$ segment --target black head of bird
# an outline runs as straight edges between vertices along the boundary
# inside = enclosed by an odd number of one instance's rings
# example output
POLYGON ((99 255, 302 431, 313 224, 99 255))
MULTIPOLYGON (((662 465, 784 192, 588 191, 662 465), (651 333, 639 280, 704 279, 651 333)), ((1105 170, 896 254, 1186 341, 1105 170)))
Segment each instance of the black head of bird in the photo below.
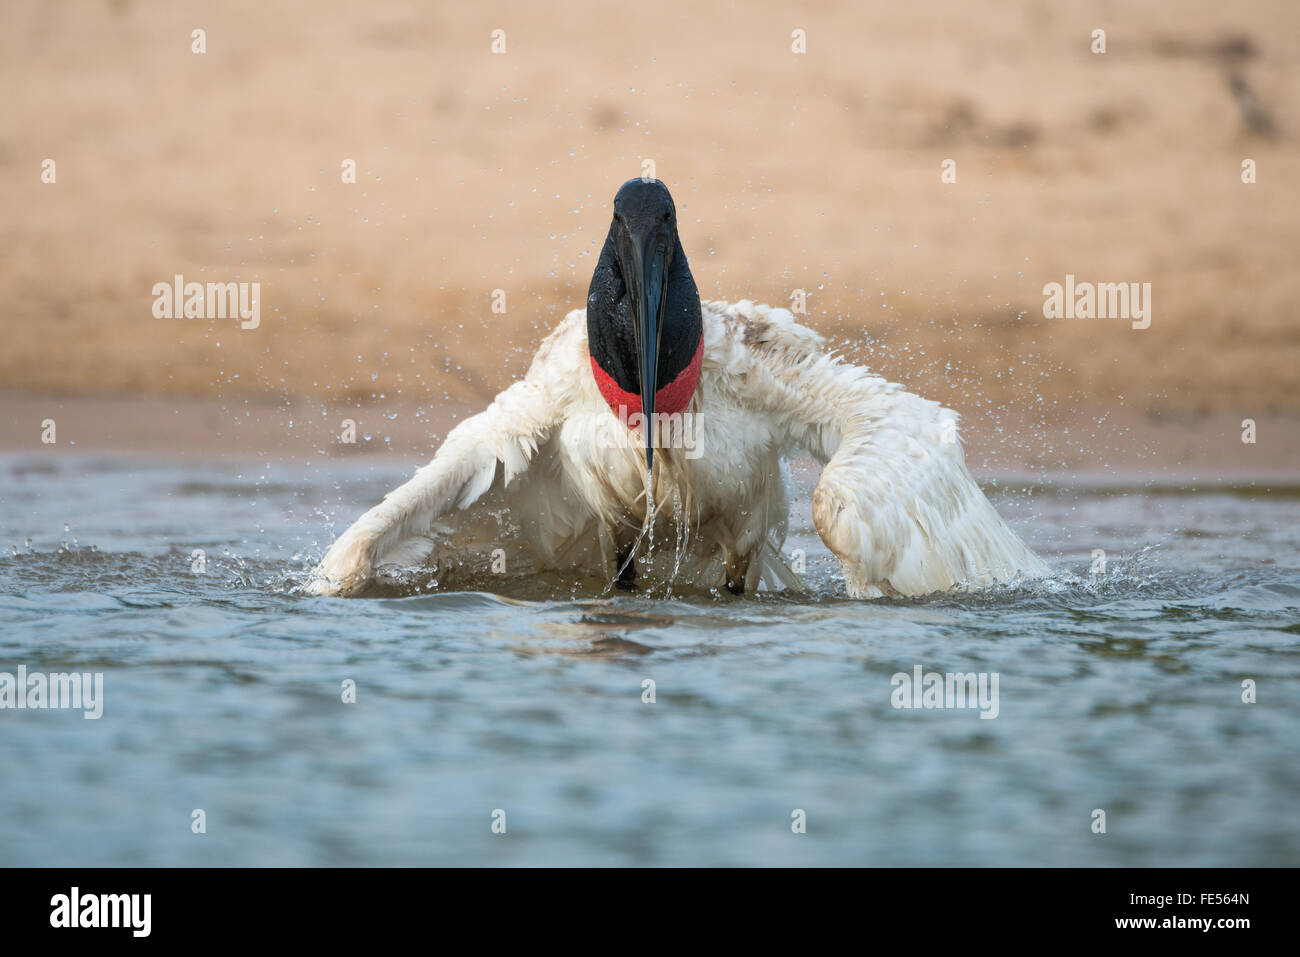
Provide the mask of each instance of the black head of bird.
POLYGON ((647 472, 652 473, 656 417, 684 412, 689 406, 699 378, 703 351, 703 330, 700 298, 678 235, 675 205, 666 186, 657 180, 632 179, 623 185, 615 196, 612 222, 590 284, 587 306, 588 346, 596 381, 609 406, 627 423, 638 412, 645 441, 647 472))

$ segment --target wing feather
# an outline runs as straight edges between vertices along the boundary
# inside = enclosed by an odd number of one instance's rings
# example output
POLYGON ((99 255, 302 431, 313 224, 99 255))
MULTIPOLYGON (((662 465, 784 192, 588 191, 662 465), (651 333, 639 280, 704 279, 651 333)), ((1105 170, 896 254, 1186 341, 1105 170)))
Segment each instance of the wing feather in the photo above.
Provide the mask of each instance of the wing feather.
POLYGON ((813 520, 825 544, 840 558, 849 592, 855 596, 920 595, 957 588, 972 588, 1046 574, 1046 565, 1016 536, 986 498, 965 467, 956 413, 825 352, 819 335, 797 324, 788 311, 741 302, 722 309, 732 347, 725 363, 742 402, 765 413, 792 445, 804 449, 826 465, 813 496, 813 520))
POLYGON ((529 468, 540 447, 562 419, 572 376, 559 375, 551 366, 566 351, 555 348, 558 339, 574 336, 576 314, 571 314, 541 346, 526 377, 500 393, 486 410, 461 422, 448 435, 430 463, 359 518, 332 544, 304 587, 308 593, 320 595, 354 595, 366 588, 381 565, 417 566, 433 550, 437 518, 455 509, 468 509, 494 487, 499 477, 506 487, 529 468))

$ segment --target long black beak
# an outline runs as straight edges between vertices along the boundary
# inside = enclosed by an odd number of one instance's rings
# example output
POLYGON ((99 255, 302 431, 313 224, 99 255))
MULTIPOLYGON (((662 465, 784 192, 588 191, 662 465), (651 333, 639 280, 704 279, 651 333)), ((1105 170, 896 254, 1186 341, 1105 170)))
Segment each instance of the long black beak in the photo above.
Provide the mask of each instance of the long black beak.
POLYGON ((654 411, 660 334, 665 300, 667 249, 667 238, 659 235, 652 235, 643 243, 633 240, 632 251, 633 264, 630 271, 635 278, 629 285, 636 286, 631 297, 639 371, 642 423, 646 446, 647 476, 653 474, 653 451, 655 438, 654 411))

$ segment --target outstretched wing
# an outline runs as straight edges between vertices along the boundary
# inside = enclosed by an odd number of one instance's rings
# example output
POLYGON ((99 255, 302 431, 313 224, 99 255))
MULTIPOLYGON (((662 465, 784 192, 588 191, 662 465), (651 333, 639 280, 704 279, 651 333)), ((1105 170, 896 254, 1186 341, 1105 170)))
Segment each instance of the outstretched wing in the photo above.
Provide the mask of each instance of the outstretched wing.
POLYGON ((813 519, 823 541, 841 560, 849 592, 856 597, 914 596, 961 587, 971 588, 1047 574, 1047 567, 1009 528, 968 473, 958 435, 956 413, 825 352, 820 336, 794 322, 790 312, 742 303, 723 308, 733 355, 727 365, 747 374, 735 377, 738 401, 762 410, 791 445, 804 449, 826 465, 813 496, 813 519))
POLYGON ((540 347, 526 378, 501 392, 486 410, 461 422, 450 432, 430 463, 363 515, 334 541, 304 587, 307 593, 321 595, 353 595, 366 588, 381 565, 418 566, 434 548, 433 532, 438 518, 454 510, 468 508, 494 487, 499 472, 503 488, 528 469, 539 449, 562 420, 566 399, 566 378, 551 367, 565 358, 564 339, 573 335, 573 313, 540 347))

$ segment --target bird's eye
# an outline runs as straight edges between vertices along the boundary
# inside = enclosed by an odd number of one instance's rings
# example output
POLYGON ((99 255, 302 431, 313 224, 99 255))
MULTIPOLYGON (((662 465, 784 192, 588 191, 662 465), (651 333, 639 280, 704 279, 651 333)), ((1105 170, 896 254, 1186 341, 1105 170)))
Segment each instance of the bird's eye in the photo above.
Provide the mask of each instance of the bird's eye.
POLYGON ((666 223, 671 222, 672 214, 670 210, 669 212, 665 212, 663 220, 666 223))

